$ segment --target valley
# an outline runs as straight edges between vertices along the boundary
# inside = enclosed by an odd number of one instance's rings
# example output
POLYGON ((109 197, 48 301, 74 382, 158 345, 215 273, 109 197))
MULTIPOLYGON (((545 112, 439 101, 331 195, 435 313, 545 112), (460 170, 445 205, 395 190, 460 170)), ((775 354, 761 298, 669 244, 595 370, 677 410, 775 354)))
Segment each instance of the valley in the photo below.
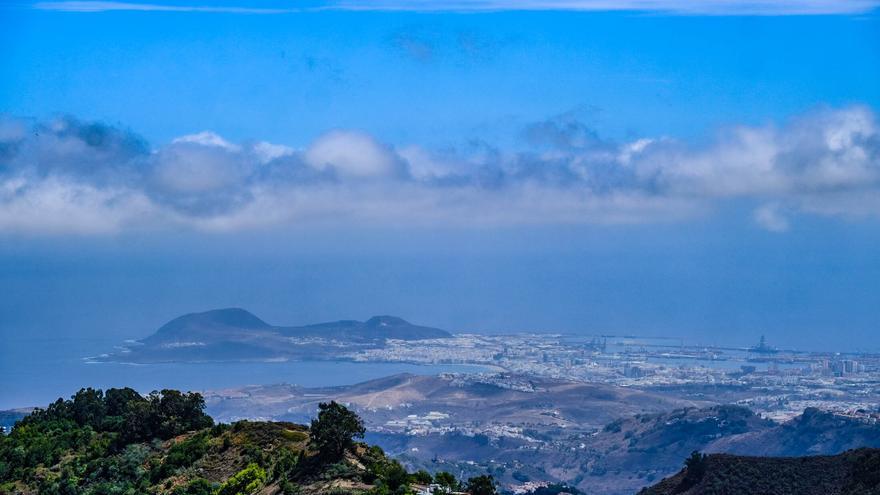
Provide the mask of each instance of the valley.
POLYGON ((672 394, 619 386, 510 375, 445 374, 438 376, 399 375, 346 387, 306 388, 289 385, 255 386, 204 393, 209 412, 223 421, 253 418, 301 422, 313 415, 319 401, 334 400, 347 405, 364 418, 368 439, 413 469, 447 470, 461 476, 489 472, 511 491, 535 482, 567 482, 589 494, 630 494, 679 470, 683 459, 693 450, 751 455, 794 456, 837 453, 863 446, 880 447, 880 427, 877 415, 849 416, 810 408, 782 423, 761 416, 744 406, 725 405, 706 400, 681 399, 672 394))

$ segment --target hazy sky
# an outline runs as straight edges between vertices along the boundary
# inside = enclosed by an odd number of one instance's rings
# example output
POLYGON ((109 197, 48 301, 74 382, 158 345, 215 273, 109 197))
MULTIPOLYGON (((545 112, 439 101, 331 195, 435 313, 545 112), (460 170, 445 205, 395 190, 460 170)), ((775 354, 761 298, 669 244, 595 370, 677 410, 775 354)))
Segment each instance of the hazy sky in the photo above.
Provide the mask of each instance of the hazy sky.
POLYGON ((15 2, 0 9, 0 338, 72 336, 138 338, 179 313, 225 306, 244 306, 273 323, 288 324, 389 313, 454 330, 540 330, 677 335, 703 342, 749 343, 763 333, 780 345, 880 350, 880 12, 876 1, 703 1, 671 0, 512 2, 502 0, 321 2, 181 2, 15 2))

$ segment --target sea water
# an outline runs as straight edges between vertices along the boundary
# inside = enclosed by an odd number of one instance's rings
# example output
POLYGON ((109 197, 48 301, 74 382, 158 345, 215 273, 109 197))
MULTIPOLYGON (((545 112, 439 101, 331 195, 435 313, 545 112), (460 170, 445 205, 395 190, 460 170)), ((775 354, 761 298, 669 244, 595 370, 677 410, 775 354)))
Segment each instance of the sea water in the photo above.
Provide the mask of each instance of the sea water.
POLYGON ((402 363, 361 363, 346 361, 306 361, 136 364, 92 362, 86 358, 111 350, 118 341, 79 338, 49 339, 14 338, 0 343, 0 409, 36 406, 45 406, 59 397, 67 398, 82 387, 107 388, 129 386, 143 393, 166 388, 196 391, 251 385, 288 383, 309 387, 347 385, 399 373, 409 373, 426 375, 447 372, 480 371, 481 367, 462 365, 421 365, 402 363))

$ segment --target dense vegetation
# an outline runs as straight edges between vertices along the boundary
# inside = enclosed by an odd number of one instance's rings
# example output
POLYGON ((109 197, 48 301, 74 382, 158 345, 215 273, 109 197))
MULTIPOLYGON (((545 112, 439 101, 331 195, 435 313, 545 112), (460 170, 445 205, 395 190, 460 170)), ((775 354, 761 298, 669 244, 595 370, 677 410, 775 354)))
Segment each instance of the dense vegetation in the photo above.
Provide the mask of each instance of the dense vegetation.
POLYGON ((411 474, 398 462, 387 458, 381 449, 354 442, 365 432, 359 417, 338 403, 321 404, 318 416, 309 428, 291 423, 239 421, 230 425, 216 425, 204 412, 204 400, 199 394, 165 390, 144 397, 129 388, 106 390, 83 389, 68 400, 59 400, 19 421, 9 436, 0 436, 0 494, 105 495, 165 494, 172 495, 325 494, 367 493, 375 495, 410 495, 418 485, 439 484, 444 492, 467 490, 476 495, 493 495, 497 492, 492 477, 480 476, 461 483, 448 472, 432 474, 422 471, 411 474))
POLYGON ((686 460, 685 467, 680 473, 640 492, 640 495, 671 495, 675 494, 696 495, 873 495, 880 493, 880 449, 857 449, 835 456, 789 457, 752 457, 715 454, 706 456, 695 452, 686 460))

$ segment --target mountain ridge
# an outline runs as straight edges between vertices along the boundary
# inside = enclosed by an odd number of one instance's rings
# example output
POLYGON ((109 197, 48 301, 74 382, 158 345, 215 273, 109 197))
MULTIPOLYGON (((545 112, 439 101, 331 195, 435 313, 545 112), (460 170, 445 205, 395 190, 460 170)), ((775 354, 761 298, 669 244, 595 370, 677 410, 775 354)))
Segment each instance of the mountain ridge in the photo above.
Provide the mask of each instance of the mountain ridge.
POLYGON ((184 314, 165 323, 153 333, 137 341, 136 345, 128 347, 122 352, 96 358, 100 361, 119 361, 140 363, 165 362, 241 361, 278 359, 305 360, 344 359, 344 354, 358 350, 383 347, 387 340, 418 340, 450 338, 452 334, 442 329, 414 324, 398 316, 384 315, 373 316, 365 320, 341 320, 296 326, 284 326, 270 324, 243 308, 231 307, 184 314))

